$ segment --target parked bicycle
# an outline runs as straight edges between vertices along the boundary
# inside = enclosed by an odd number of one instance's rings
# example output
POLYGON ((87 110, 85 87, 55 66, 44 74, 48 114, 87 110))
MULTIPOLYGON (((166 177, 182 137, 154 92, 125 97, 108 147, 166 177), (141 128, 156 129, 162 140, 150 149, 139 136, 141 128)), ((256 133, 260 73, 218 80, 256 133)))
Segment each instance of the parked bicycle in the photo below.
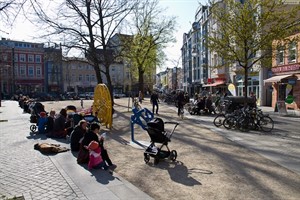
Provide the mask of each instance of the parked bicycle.
POLYGON ((273 130, 274 126, 274 122, 270 116, 263 113, 261 109, 253 108, 243 108, 245 109, 241 109, 241 113, 239 114, 236 113, 232 115, 228 115, 223 121, 223 125, 226 129, 230 129, 234 128, 244 132, 251 130, 260 130, 264 132, 270 132, 273 130))

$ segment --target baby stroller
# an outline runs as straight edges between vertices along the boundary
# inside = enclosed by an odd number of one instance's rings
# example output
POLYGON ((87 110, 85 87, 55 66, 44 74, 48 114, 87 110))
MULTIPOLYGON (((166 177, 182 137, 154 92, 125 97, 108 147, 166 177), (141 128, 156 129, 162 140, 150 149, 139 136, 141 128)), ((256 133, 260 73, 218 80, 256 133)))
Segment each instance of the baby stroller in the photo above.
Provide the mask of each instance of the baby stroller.
POLYGON ((174 122, 166 122, 164 123, 162 119, 160 118, 155 118, 147 123, 147 131, 151 139, 151 143, 147 148, 144 153, 144 160, 146 164, 150 161, 150 157, 154 157, 154 165, 158 164, 160 159, 170 158, 170 160, 175 161, 177 157, 177 153, 176 150, 174 150, 170 151, 168 144, 171 140, 170 139, 176 128, 179 124, 180 123, 174 122), (171 133, 164 130, 164 124, 174 124, 175 125, 171 133), (156 147, 155 143, 161 143, 160 147, 156 147), (165 146, 167 150, 163 150, 161 149, 165 146))

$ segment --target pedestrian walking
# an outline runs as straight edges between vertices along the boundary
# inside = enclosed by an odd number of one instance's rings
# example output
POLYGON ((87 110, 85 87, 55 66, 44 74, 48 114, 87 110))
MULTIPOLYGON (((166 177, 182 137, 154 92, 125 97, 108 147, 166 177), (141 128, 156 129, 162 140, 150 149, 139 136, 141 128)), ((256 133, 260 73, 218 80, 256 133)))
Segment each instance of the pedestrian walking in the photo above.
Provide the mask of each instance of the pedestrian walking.
POLYGON ((140 90, 138 96, 139 103, 142 103, 143 95, 142 97, 142 92, 140 90))
POLYGON ((81 102, 81 107, 84 108, 83 105, 83 99, 81 97, 81 101, 80 104, 81 102))
POLYGON ((154 115, 155 108, 156 106, 156 115, 158 115, 158 113, 159 105, 158 107, 159 100, 158 96, 156 92, 153 92, 150 98, 150 101, 152 105, 152 111, 154 115))

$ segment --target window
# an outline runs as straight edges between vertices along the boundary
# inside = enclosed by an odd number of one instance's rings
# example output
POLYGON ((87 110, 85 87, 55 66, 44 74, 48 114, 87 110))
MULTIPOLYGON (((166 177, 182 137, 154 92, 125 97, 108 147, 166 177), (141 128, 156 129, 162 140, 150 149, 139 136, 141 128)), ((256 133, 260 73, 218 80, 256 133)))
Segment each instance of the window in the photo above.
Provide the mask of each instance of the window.
POLYGON ((6 53, 2 53, 2 61, 8 61, 8 55, 6 53))
POLYGON ((90 75, 87 74, 86 77, 86 81, 88 81, 89 83, 90 79, 90 75))
POLYGON ((36 66, 36 75, 37 77, 41 77, 42 73, 41 70, 41 66, 36 66))
POLYGON ((72 65, 71 69, 76 69, 76 66, 74 65, 72 65))
POLYGON ((81 70, 85 68, 83 66, 79 64, 78 66, 78 70, 79 69, 81 70))
POLYGON ((37 63, 41 63, 42 62, 41 59, 41 55, 35 55, 35 62, 37 63))
POLYGON ((83 76, 80 74, 78 78, 78 81, 83 81, 83 76))
POLYGON ((34 67, 32 66, 28 66, 28 75, 29 77, 33 77, 34 75, 34 67))
POLYGON ((20 54, 20 62, 26 62, 26 55, 24 54, 20 54))
POLYGON ((19 72, 20 76, 26 76, 26 66, 20 66, 20 74, 19 72))
POLYGON ((34 55, 30 54, 29 56, 28 54, 28 62, 33 63, 34 61, 34 55))
POLYGON ((90 81, 91 79, 91 81, 95 81, 95 75, 91 75, 90 81))
POLYGON ((297 56, 296 48, 296 44, 297 43, 293 42, 291 44, 290 42, 289 49, 289 55, 288 59, 289 63, 294 62, 296 62, 296 54, 297 56))
POLYGON ((282 46, 278 48, 277 53, 277 65, 282 64, 284 64, 284 46, 283 48, 282 46))

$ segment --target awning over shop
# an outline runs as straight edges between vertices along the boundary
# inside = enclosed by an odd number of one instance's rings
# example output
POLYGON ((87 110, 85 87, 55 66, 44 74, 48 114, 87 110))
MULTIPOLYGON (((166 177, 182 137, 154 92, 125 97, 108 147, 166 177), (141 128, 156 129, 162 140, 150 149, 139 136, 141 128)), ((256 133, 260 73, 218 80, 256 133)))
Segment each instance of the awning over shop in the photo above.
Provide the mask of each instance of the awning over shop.
POLYGON ((281 80, 291 76, 293 75, 281 75, 279 76, 274 76, 268 79, 264 80, 264 83, 271 83, 276 82, 276 83, 281 81, 281 80))
POLYGON ((204 85, 201 87, 212 87, 225 84, 225 81, 220 81, 210 84, 204 85))

